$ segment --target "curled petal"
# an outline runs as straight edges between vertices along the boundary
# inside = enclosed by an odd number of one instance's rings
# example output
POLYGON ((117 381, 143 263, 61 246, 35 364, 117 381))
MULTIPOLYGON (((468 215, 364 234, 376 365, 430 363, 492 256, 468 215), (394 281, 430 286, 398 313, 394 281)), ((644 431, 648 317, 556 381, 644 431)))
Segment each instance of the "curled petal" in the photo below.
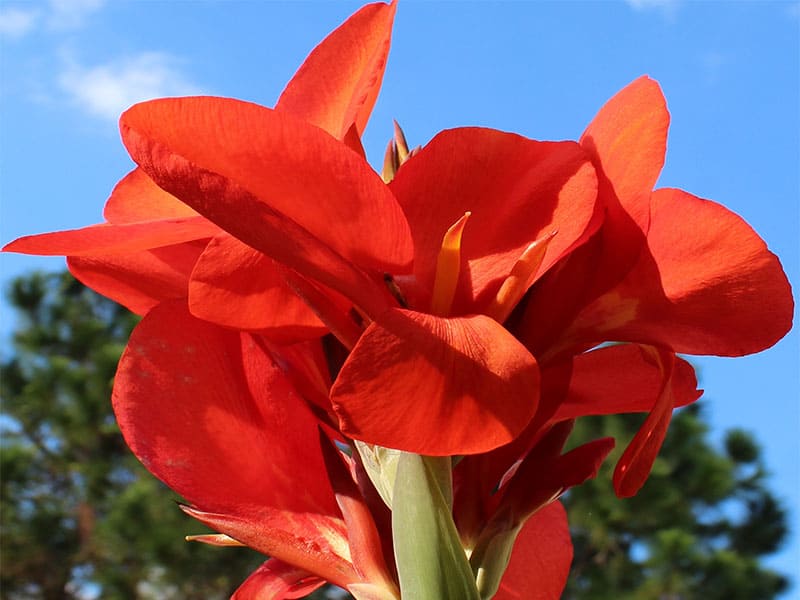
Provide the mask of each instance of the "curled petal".
POLYGON ((284 90, 276 106, 276 110, 290 113, 325 130, 338 139, 344 139, 351 125, 355 124, 357 135, 363 132, 378 95, 388 56, 396 3, 391 4, 377 3, 363 7, 329 35, 312 51, 284 90))
MULTIPOLYGON (((553 422, 585 416, 629 413, 650 412, 663 387, 663 374, 659 365, 645 348, 634 344, 621 344, 602 348, 579 355, 564 363, 551 365, 541 373, 546 391, 564 387, 564 380, 568 379, 565 392, 555 395, 559 400, 553 416, 549 420, 553 422)), ((698 400, 703 391, 696 390, 697 382, 693 367, 686 361, 676 357, 672 380, 672 388, 677 408, 698 400)))
POLYGON ((593 219, 597 187, 596 176, 585 152, 575 142, 538 142, 512 134, 483 128, 462 128, 442 132, 403 165, 390 185, 408 218, 414 238, 414 269, 417 282, 430 293, 435 276, 435 268, 444 232, 468 210, 472 215, 463 235, 461 251, 467 277, 462 277, 454 308, 459 313, 480 311, 480 307, 489 303, 524 251, 534 241, 557 230, 557 234, 550 242, 538 272, 543 273, 590 234, 597 224, 593 219))
POLYGON ((619 497, 629 497, 636 494, 646 480, 665 437, 675 403, 674 387, 675 383, 673 376, 675 356, 667 351, 653 351, 661 365, 663 378, 662 389, 650 413, 618 461, 613 478, 614 489, 619 497))
POLYGON ((331 398, 343 432, 354 438, 387 447, 428 455, 446 455, 480 453, 509 442, 523 429, 535 412, 538 399, 539 376, 535 358, 501 326, 483 315, 454 318, 445 318, 399 309, 391 309, 370 325, 358 342, 343 367, 331 391, 331 398))
POLYGON ((188 294, 190 311, 199 318, 241 330, 260 331, 272 339, 280 341, 295 341, 317 337, 325 334, 327 330, 308 307, 286 284, 271 259, 227 234, 221 234, 210 241, 192 271, 188 294))

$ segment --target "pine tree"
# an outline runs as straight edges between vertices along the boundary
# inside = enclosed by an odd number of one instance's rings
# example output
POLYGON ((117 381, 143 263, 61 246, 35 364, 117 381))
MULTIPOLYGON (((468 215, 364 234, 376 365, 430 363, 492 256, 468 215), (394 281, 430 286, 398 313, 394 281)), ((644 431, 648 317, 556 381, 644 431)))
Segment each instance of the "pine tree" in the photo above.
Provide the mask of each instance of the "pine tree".
POLYGON ((786 512, 767 487, 767 474, 759 448, 751 435, 742 430, 727 431, 722 452, 710 444, 701 401, 678 411, 648 481, 635 497, 622 500, 615 497, 611 483, 611 470, 619 454, 642 420, 640 415, 619 415, 580 420, 573 435, 578 441, 611 434, 618 438, 617 454, 610 457, 596 479, 570 491, 565 500, 570 519, 575 549, 573 568, 564 598, 570 600, 686 600, 696 598, 707 600, 770 600, 789 587, 787 578, 762 566, 759 560, 777 550, 787 534, 786 512))
POLYGON ((149 475, 127 449, 114 420, 109 398, 117 360, 137 319, 122 308, 86 289, 68 274, 37 274, 14 281, 8 298, 19 314, 11 356, 0 365, 3 401, 0 492, 2 537, 0 592, 3 598, 68 599, 88 594, 107 599, 160 598, 201 599, 226 598, 264 558, 247 549, 210 547, 183 541, 186 534, 207 531, 177 509, 176 495, 149 475))

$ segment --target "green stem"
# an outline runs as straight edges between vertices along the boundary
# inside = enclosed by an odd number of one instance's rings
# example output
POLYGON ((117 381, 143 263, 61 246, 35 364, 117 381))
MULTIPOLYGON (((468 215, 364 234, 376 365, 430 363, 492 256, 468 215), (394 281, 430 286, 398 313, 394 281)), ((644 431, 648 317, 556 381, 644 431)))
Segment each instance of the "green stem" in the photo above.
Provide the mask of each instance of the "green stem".
POLYGON ((452 516, 452 492, 451 463, 449 457, 427 457, 404 453, 399 457, 392 501, 392 524, 394 548, 400 582, 401 593, 403 600, 480 600, 472 571, 461 544, 452 516))

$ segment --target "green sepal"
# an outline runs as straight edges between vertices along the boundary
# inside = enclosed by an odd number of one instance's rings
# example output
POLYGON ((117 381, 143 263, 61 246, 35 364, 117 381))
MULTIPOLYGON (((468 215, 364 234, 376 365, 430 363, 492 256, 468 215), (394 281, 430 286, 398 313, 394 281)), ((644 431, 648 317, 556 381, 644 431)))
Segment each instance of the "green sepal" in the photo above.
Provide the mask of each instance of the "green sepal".
POLYGON ((450 504, 453 499, 449 457, 425 457, 413 454, 403 453, 398 460, 392 503, 392 526, 395 556, 398 570, 402 598, 412 600, 480 600, 471 568, 461 544, 452 516, 450 504))
POLYGON ((401 451, 370 444, 356 440, 355 447, 361 457, 361 461, 368 476, 376 490, 388 507, 392 509, 392 498, 398 462, 401 451))
POLYGON ((470 557, 470 561, 481 600, 488 600, 495 595, 509 562, 514 543, 522 527, 522 525, 513 528, 501 530, 491 534, 482 535, 470 557))

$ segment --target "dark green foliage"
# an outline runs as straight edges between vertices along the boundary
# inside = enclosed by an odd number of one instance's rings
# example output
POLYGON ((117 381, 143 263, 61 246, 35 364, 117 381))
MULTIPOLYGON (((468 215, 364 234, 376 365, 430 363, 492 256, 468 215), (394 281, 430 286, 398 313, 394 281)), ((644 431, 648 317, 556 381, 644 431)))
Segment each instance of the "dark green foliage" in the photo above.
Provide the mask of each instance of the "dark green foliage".
POLYGON ((702 417, 701 402, 676 412, 664 445, 645 486, 635 497, 621 501, 615 497, 611 484, 612 467, 642 420, 642 416, 621 415, 580 420, 573 435, 574 443, 607 435, 616 435, 619 444, 596 479, 570 491, 564 501, 569 513, 575 547, 573 570, 564 598, 572 600, 679 600, 699 598, 706 600, 770 600, 789 587, 786 578, 759 565, 762 557, 777 550, 787 533, 786 513, 766 487, 766 474, 757 444, 747 432, 732 429, 726 436, 723 453, 714 448, 707 438, 708 428, 702 417))
POLYGON ((174 502, 179 499, 144 470, 124 444, 111 412, 110 395, 116 364, 137 317, 86 289, 68 275, 36 275, 14 281, 8 297, 18 312, 12 351, 0 366, 2 389, 2 440, 0 444, 2 548, 0 570, 0 593, 3 598, 73 599, 86 590, 104 599, 161 598, 226 598, 264 558, 247 549, 211 547, 183 541, 184 535, 208 531, 182 513, 174 502))

